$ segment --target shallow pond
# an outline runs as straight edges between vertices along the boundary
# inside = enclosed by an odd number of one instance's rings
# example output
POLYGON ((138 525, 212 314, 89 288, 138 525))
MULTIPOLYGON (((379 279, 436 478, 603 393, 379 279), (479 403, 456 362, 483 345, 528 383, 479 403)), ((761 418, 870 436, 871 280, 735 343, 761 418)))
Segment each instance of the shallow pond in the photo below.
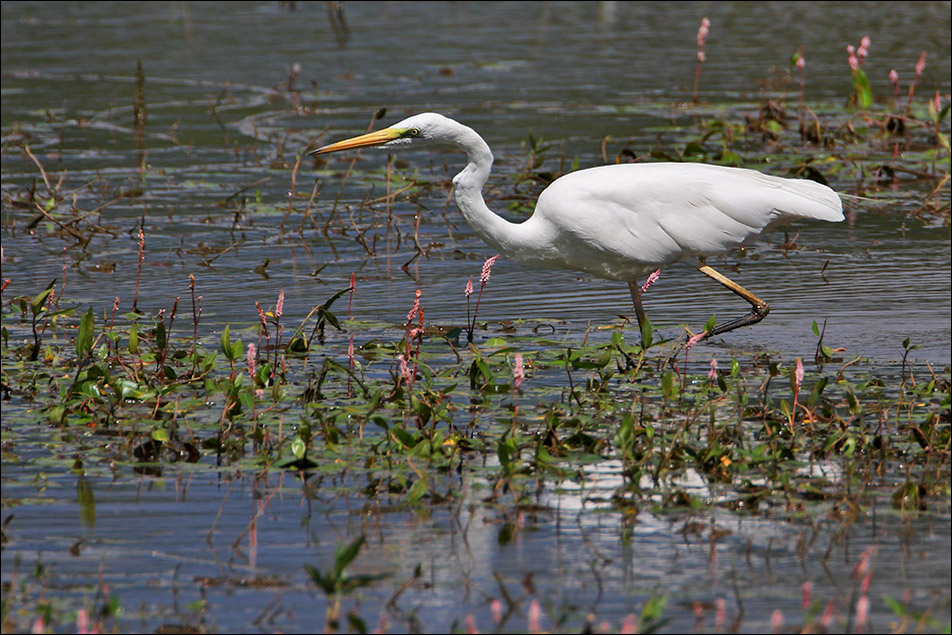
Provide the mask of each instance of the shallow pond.
MULTIPOLYGON (((486 199, 510 219, 525 217, 545 177, 631 155, 681 156, 698 141, 708 161, 722 148, 721 134, 701 140, 713 121, 730 122, 739 133, 726 141, 751 166, 783 175, 815 153, 819 172, 840 192, 860 195, 843 224, 807 223, 773 233, 718 263, 772 304, 767 320, 692 348, 694 366, 740 354, 814 360, 817 322, 841 364, 856 358, 886 384, 949 369, 952 346, 950 283, 948 153, 935 165, 921 135, 901 144, 871 132, 846 102, 853 89, 845 46, 872 38, 866 69, 881 111, 893 92, 887 73, 897 67, 905 90, 921 51, 928 55, 916 97, 917 114, 935 91, 950 99, 950 15, 948 3, 917 3, 897 12, 880 3, 427 3, 317 3, 3 3, 2 56, 3 301, 36 294, 56 278, 58 295, 102 317, 116 298, 149 314, 190 303, 189 275, 201 300, 202 341, 212 348, 225 325, 247 342, 254 341, 258 303, 272 307, 283 289, 286 322, 297 324, 317 305, 356 281, 350 313, 358 347, 386 338, 398 340, 418 288, 428 325, 460 326, 466 321, 465 283, 493 252, 475 237, 447 195, 463 157, 440 151, 359 154, 332 155, 326 161, 296 160, 303 148, 365 132, 379 108, 388 109, 375 128, 423 110, 449 114, 481 132, 497 156, 486 199), (791 72, 790 56, 803 46, 805 100, 833 128, 856 127, 869 143, 784 152, 750 127, 767 99, 784 105, 795 127, 800 75, 791 72), (28 191, 54 188, 87 214, 77 220, 23 204, 28 191), (713 21, 693 106, 697 26, 704 15, 713 21), (882 164, 905 166, 883 182, 873 176, 882 164), (145 258, 138 272, 138 228, 145 230, 145 258), (414 179, 410 197, 385 198, 414 179)), ((948 622, 950 521, 947 486, 929 513, 907 515, 872 501, 860 516, 737 513, 717 504, 729 498, 718 484, 688 470, 677 486, 706 505, 671 512, 658 497, 630 510, 611 503, 623 470, 611 460, 593 461, 574 475, 539 484, 532 506, 486 502, 493 487, 484 474, 447 476, 458 495, 445 505, 405 506, 402 495, 366 497, 369 474, 323 468, 308 478, 278 469, 260 471, 249 461, 220 468, 213 453, 148 474, 117 449, 96 449, 83 431, 53 430, 22 394, 3 404, 3 592, 19 628, 32 624, 34 595, 19 590, 42 563, 44 599, 66 612, 101 601, 104 583, 121 605, 121 629, 299 630, 321 628, 328 604, 302 565, 329 568, 340 545, 367 536, 354 571, 387 577, 346 598, 343 606, 374 629, 382 618, 392 631, 464 629, 469 614, 483 631, 493 629, 492 600, 503 600, 501 630, 525 630, 531 599, 540 600, 544 629, 581 628, 589 613, 613 627, 667 593, 662 630, 714 629, 719 599, 727 601, 725 630, 765 631, 779 609, 789 624, 802 624, 801 584, 810 581, 814 597, 854 607, 856 566, 867 547, 876 547, 870 628, 883 629, 900 618, 879 599, 888 595, 948 622)), ((544 337, 567 346, 608 340, 631 303, 625 286, 569 272, 541 271, 500 259, 480 303, 477 344, 495 336, 544 337)), ((645 295, 645 308, 663 338, 700 330, 711 315, 739 316, 747 307, 687 265, 673 265, 645 295)), ((519 404, 557 401, 566 375, 539 370, 519 404)), ((11 346, 27 332, 11 307, 3 308, 11 346)), ((329 330, 328 347, 346 357, 347 334, 329 330)), ((182 317, 178 336, 191 332, 191 317, 182 317)), ((850 626, 855 616, 839 611, 839 625, 850 626)), ((340 463, 357 461, 343 444, 340 463)), ((435 357, 453 359, 445 345, 435 357)))

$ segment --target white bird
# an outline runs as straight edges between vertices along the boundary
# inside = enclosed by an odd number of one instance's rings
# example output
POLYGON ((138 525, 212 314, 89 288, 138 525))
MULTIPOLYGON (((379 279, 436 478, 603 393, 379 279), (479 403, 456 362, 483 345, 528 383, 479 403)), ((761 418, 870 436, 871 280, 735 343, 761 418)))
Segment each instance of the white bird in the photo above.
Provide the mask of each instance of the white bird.
POLYGON ((750 303, 751 313, 701 334, 702 339, 761 321, 770 311, 766 302, 705 264, 705 257, 726 253, 775 225, 798 219, 814 219, 835 222, 843 221, 841 197, 829 187, 810 180, 780 178, 747 169, 692 163, 647 163, 617 164, 578 170, 558 178, 540 194, 533 215, 522 223, 512 223, 487 208, 481 191, 489 176, 494 157, 487 143, 472 129, 437 113, 422 113, 388 127, 310 151, 312 155, 372 146, 391 149, 439 144, 453 146, 468 155, 468 165, 453 179, 455 199, 465 219, 482 240, 508 258, 540 267, 582 271, 594 276, 628 283, 643 338, 648 324, 641 301, 639 279, 654 270, 677 261, 690 261, 701 271, 750 303))

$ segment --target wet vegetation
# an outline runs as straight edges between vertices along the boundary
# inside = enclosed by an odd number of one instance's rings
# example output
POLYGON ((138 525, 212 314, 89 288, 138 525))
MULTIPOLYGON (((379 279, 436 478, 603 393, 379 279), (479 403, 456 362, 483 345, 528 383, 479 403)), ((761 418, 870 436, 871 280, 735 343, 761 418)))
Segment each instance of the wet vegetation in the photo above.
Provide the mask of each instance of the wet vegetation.
MULTIPOLYGON (((368 527, 389 517, 454 518, 461 528, 477 507, 493 524, 501 548, 551 520, 553 493, 575 492, 592 513, 620 517, 620 541, 630 540, 642 513, 672 519, 687 540, 715 545, 731 533, 717 518, 772 519, 805 531, 803 553, 828 561, 834 547, 874 513, 904 520, 928 515, 949 522, 952 370, 915 363, 916 341, 899 341, 906 355, 897 369, 847 354, 814 322, 815 356, 792 360, 766 351, 716 351, 688 346, 690 332, 649 331, 643 344, 626 316, 567 335, 556 325, 531 319, 502 323, 487 321, 478 300, 493 292, 492 261, 474 263, 469 287, 460 280, 459 318, 446 324, 427 319, 427 288, 406 299, 406 321, 390 324, 353 319, 361 300, 361 275, 328 280, 323 297, 249 297, 246 317, 219 330, 203 320, 203 289, 214 261, 251 235, 300 242, 357 242, 369 260, 386 248, 405 255, 404 268, 453 242, 440 219, 423 220, 423 202, 444 199, 447 183, 398 158, 368 165, 351 158, 311 164, 303 153, 314 131, 292 131, 272 138, 272 147, 234 147, 244 160, 270 167, 269 179, 288 184, 288 200, 264 200, 261 180, 238 184, 208 215, 228 237, 219 244, 182 247, 200 262, 183 296, 140 295, 138 280, 153 254, 144 215, 107 216, 107 208, 146 197, 156 185, 148 173, 148 68, 136 66, 128 141, 140 155, 137 180, 76 182, 69 169, 30 148, 55 130, 98 123, 50 119, 46 127, 4 123, 4 155, 34 166, 34 179, 3 184, 4 233, 29 232, 63 244, 63 274, 43 288, 26 289, 4 262, 2 306, 3 477, 11 466, 37 462, 74 475, 84 522, 95 525, 96 501, 87 477, 131 471, 149 480, 189 471, 254 474, 262 483, 257 520, 277 492, 329 507, 341 496, 360 509, 368 527), (137 271, 133 298, 71 296, 69 269, 137 271), (138 250, 107 259, 95 256, 95 246, 121 235, 134 235, 138 250), (362 202, 342 196, 345 182, 367 191, 362 202), (819 533, 832 536, 825 554, 812 545, 819 533), (269 217, 275 224, 253 226, 251 215, 269 217)), ((630 113, 658 117, 657 142, 648 148, 607 138, 599 148, 605 162, 667 160, 759 167, 821 181, 853 196, 847 207, 876 206, 879 197, 904 198, 904 213, 949 227, 949 95, 919 95, 914 82, 886 96, 872 94, 859 57, 852 72, 854 92, 838 104, 806 102, 800 53, 766 80, 760 103, 712 104, 696 97, 704 78, 701 42, 692 103, 635 103, 630 113)), ((429 584, 423 561, 396 572, 362 558, 368 535, 341 540, 331 561, 300 554, 302 567, 277 577, 236 575, 192 580, 197 588, 295 588, 324 598, 324 629, 337 632, 382 629, 426 631, 426 618, 402 597, 429 584)), ((127 630, 143 623, 166 632, 214 630, 207 604, 199 600, 171 616, 123 613, 123 596, 104 583, 62 581, 41 564, 18 568, 3 589, 2 630, 127 630)), ((485 614, 459 613, 456 630, 663 629, 675 613, 690 612, 700 625, 726 631, 744 628, 742 594, 705 605, 651 590, 626 620, 603 626, 598 606, 563 605, 538 594, 530 574, 518 585, 503 579, 485 595, 485 614)), ((868 629, 869 611, 889 611, 892 632, 949 630, 950 597, 870 597, 877 550, 872 547, 853 557, 834 597, 815 597, 811 580, 804 581, 801 614, 773 617, 777 627, 812 632, 868 629)), ((519 156, 505 156, 487 201, 516 215, 530 213, 538 191, 580 162, 529 132, 519 156)), ((33 501, 3 496, 3 543, 31 530, 16 523, 19 504, 43 504, 43 471, 33 501)), ((268 95, 297 113, 314 111, 314 99, 292 76, 268 95)), ((208 183, 184 180, 161 188, 200 192, 208 183)), ((209 115, 221 122, 220 108, 231 97, 223 91, 209 115)), ((797 250, 796 235, 787 235, 782 249, 797 250)), ((366 113, 371 127, 386 113, 366 113)), ((253 271, 267 277, 267 259, 253 271)), ((332 22, 345 34, 342 12, 332 22)), ((265 615, 255 628, 273 629, 265 615)))

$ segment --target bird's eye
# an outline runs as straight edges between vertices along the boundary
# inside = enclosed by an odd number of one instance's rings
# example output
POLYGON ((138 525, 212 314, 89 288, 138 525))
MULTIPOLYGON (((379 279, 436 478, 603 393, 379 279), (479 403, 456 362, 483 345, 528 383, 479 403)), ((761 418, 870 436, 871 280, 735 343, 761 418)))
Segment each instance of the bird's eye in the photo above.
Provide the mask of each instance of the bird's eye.
POLYGON ((417 128, 412 128, 408 131, 408 135, 414 137, 419 136, 420 132, 421 131, 417 128))

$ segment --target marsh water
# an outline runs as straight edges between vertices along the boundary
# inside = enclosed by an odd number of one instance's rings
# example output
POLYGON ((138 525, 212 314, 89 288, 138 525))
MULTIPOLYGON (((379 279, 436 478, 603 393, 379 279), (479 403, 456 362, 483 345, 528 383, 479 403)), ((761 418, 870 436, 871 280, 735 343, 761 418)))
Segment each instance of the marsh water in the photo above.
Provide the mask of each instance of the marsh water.
MULTIPOLYGON (((128 304, 137 286, 137 229, 143 227, 148 245, 138 288, 138 308, 152 313, 187 295, 190 273, 202 298, 203 330, 255 327, 255 302, 271 305, 282 288, 292 322, 356 278, 353 319, 400 326, 419 288, 428 321, 451 325, 465 321, 464 284, 493 252, 472 233, 446 195, 463 157, 431 149, 397 156, 392 172, 427 184, 413 202, 360 204, 386 195, 387 154, 365 150, 339 193, 353 155, 294 165, 301 148, 365 132, 378 109, 388 109, 376 128, 419 111, 443 112, 477 129, 495 151, 496 168, 488 186, 501 207, 531 199, 541 188, 510 179, 526 165, 529 132, 547 145, 540 171, 561 172, 611 161, 625 148, 637 155, 685 144, 692 121, 733 111, 756 113, 763 95, 775 96, 792 54, 804 46, 807 102, 843 105, 852 89, 845 47, 867 35, 873 40, 866 66, 875 93, 890 96, 889 69, 909 77, 922 50, 929 52, 920 94, 950 93, 950 12, 948 3, 695 3, 346 3, 339 13, 331 3, 4 3, 2 7, 3 234, 5 297, 35 294, 56 277, 70 300, 106 313, 117 296, 128 304), (37 165, 14 145, 19 139, 85 208, 103 229, 83 249, 9 201, 25 188, 43 185, 37 165), (697 26, 704 15, 712 21, 696 107, 692 106, 697 26), (420 256, 412 245, 418 215, 420 256)), ((67 469, 75 447, 62 456, 24 449, 46 429, 16 432, 17 461, 4 460, 4 587, 42 562, 56 575, 56 601, 81 603, 103 579, 121 599, 128 628, 154 629, 196 614, 215 631, 306 630, 322 626, 325 597, 307 585, 302 563, 327 565, 338 545, 364 530, 370 555, 360 565, 396 582, 364 597, 360 612, 372 625, 389 599, 406 621, 390 626, 436 632, 461 625, 467 613, 490 625, 489 603, 504 582, 516 590, 530 573, 548 612, 592 613, 616 626, 655 592, 672 592, 678 606, 743 596, 743 630, 765 630, 775 609, 797 614, 801 582, 812 579, 817 594, 837 594, 866 546, 878 547, 875 593, 948 605, 950 524, 948 513, 907 518, 883 510, 842 532, 714 510, 704 518, 730 534, 710 545, 685 532, 685 518, 639 513, 636 524, 599 504, 613 488, 611 467, 594 465, 584 481, 549 493, 539 519, 510 543, 498 540, 499 520, 469 501, 430 513, 369 511, 344 476, 320 477, 305 484, 291 473, 169 468, 158 478, 106 461, 83 475, 67 469), (425 583, 393 595, 422 563, 425 583), (76 492, 92 491, 96 510, 91 518, 76 492), (236 575, 259 583, 234 584, 236 575)), ((916 346, 907 362, 922 372, 950 365, 950 234, 948 218, 916 213, 939 180, 905 176, 852 208, 844 224, 807 223, 771 234, 720 261, 772 305, 767 320, 700 346, 701 356, 760 349, 782 358, 812 359, 817 345, 811 323, 826 323, 825 342, 880 369, 884 377, 900 377, 906 337, 916 346), (778 248, 796 233, 797 250, 778 248)), ((499 260, 479 311, 490 324, 535 320, 568 342, 630 310, 625 285, 499 260)), ((699 330, 711 314, 740 315, 746 307, 688 265, 674 265, 645 295, 645 307, 660 332, 675 337, 685 323, 699 330)), ((15 399, 3 405, 5 446, 10 418, 28 416, 30 404, 15 399)), ((858 194, 857 178, 826 174, 834 189, 858 194)), ((665 629, 693 629, 694 615, 676 610, 665 629)), ((514 616, 505 628, 524 629, 524 616, 514 616)), ((872 624, 884 628, 892 616, 878 613, 872 624)), ((685 486, 714 497, 703 481, 685 486)), ((935 195, 948 206, 948 183, 935 195)), ((525 212, 501 209, 512 220, 525 212)))

